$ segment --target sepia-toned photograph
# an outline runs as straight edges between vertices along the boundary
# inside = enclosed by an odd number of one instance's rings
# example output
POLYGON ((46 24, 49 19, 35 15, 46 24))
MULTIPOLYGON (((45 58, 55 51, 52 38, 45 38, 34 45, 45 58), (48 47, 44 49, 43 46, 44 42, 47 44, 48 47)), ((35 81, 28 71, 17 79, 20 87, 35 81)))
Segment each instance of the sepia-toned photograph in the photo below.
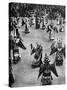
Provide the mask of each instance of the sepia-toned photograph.
POLYGON ((9 22, 8 21, 9 29, 9 60, 8 65, 9 63, 9 87, 25 87, 38 86, 55 85, 60 85, 65 84, 65 68, 66 56, 66 52, 65 47, 66 49, 65 36, 65 27, 66 23, 65 10, 66 6, 60 5, 54 5, 42 4, 24 3, 13 2, 9 3, 9 18, 8 16, 9 22))

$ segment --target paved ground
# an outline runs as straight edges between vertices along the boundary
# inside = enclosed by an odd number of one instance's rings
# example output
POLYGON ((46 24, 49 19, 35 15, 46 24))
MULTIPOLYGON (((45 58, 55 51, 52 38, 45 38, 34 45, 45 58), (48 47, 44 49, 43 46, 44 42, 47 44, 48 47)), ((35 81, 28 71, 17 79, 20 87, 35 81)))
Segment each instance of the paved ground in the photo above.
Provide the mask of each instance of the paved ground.
MULTIPOLYGON (((50 51, 50 47, 52 42, 50 42, 48 38, 48 33, 47 35, 46 31, 40 30, 35 30, 34 28, 30 28, 30 33, 29 34, 25 34, 24 31, 24 26, 20 28, 22 29, 19 30, 21 37, 24 41, 25 42, 23 42, 27 49, 25 50, 24 50, 20 48, 19 47, 21 55, 21 60, 18 64, 13 66, 14 73, 16 80, 14 84, 13 83, 13 87, 17 87, 28 86, 36 86, 41 85, 41 81, 40 83, 41 77, 37 80, 38 75, 39 71, 39 68, 33 69, 31 68, 31 64, 33 60, 34 57, 30 55, 30 49, 31 51, 30 47, 30 44, 33 43, 33 45, 37 45, 36 44, 37 41, 41 43, 43 47, 44 51, 44 54, 46 51, 49 55, 50 51)), ((53 75, 55 74, 52 73, 54 81, 53 79, 52 83, 55 84, 64 84, 65 82, 65 59, 64 62, 63 66, 57 67, 56 67, 59 77, 58 78, 53 75)), ((58 36, 55 32, 55 38, 60 37, 62 37, 64 41, 64 36, 65 36, 64 33, 59 33, 58 36)), ((55 54, 51 56, 50 57, 51 63, 54 62, 55 54)))

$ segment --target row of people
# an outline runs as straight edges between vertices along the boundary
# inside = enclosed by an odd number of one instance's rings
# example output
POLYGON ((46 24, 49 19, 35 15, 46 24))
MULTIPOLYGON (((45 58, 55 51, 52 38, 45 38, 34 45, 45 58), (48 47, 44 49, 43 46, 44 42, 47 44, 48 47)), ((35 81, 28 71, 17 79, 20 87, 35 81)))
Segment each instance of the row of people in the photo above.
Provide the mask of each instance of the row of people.
POLYGON ((19 47, 25 50, 26 50, 26 48, 24 44, 23 45, 23 40, 21 39, 17 26, 16 28, 16 23, 14 26, 9 27, 10 30, 11 28, 12 27, 13 27, 12 30, 9 31, 9 86, 11 87, 15 81, 15 76, 13 70, 13 65, 18 63, 21 59, 21 56, 19 51, 19 47))
MULTIPOLYGON (((44 17, 43 19, 42 17, 41 24, 43 24, 44 25, 41 25, 44 30, 45 27, 46 32, 49 33, 49 40, 54 40, 55 35, 54 32, 56 32, 56 33, 64 31, 64 25, 60 24, 60 28, 58 29, 59 28, 52 23, 48 24, 48 19, 46 25, 44 23, 44 17), (43 23, 42 23, 42 22, 43 22, 43 23)), ((30 33, 30 22, 29 18, 26 17, 22 19, 22 23, 24 23, 21 25, 25 25, 25 28, 24 33, 30 33)), ((18 19, 13 20, 15 21, 11 20, 14 21, 10 23, 12 24, 8 24, 12 27, 10 27, 10 31, 11 29, 14 30, 17 34, 18 29, 17 31, 18 26, 17 28, 18 25, 17 25, 19 21, 18 19)), ((31 25, 34 20, 35 22, 34 21, 35 25, 36 23, 35 28, 38 29, 40 28, 40 20, 37 16, 35 19, 35 21, 34 19, 31 23, 31 25)), ((20 27, 21 27, 21 26, 20 25, 20 27)))

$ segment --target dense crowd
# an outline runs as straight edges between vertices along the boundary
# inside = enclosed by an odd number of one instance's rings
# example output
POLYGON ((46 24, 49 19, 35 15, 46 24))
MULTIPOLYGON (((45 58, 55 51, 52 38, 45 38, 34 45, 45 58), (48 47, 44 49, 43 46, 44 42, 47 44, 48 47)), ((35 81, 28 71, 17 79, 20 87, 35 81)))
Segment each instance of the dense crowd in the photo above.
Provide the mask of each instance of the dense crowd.
MULTIPOLYGON (((45 33, 49 33, 49 41, 51 41, 55 40, 55 39, 54 31, 56 33, 62 32, 62 34, 65 30, 65 11, 64 13, 65 7, 63 6, 58 6, 58 9, 57 6, 45 5, 36 5, 30 4, 32 5, 24 4, 10 3, 9 10, 9 86, 11 87, 15 80, 15 76, 14 78, 12 71, 12 66, 13 64, 17 64, 21 59, 21 56, 19 52, 19 48, 17 47, 19 47, 25 50, 27 49, 23 43, 23 41, 20 36, 19 29, 20 28, 24 25, 25 29, 24 33, 26 34, 30 33, 31 30, 30 27, 34 27, 37 30, 42 30, 47 32, 45 33), (55 21, 55 25, 54 23, 55 21)), ((42 55, 43 49, 42 45, 37 43, 37 47, 34 47, 31 43, 31 56, 34 52, 35 53, 34 55, 34 59, 32 63, 32 68, 40 67, 38 78, 39 78, 42 73, 42 77, 43 76, 41 80, 42 84, 42 85, 46 85, 51 84, 51 80, 53 79, 51 73, 52 71, 58 78, 58 75, 55 67, 55 63, 51 64, 50 63, 49 57, 46 52, 45 54, 43 62, 42 59, 42 55)), ((65 45, 61 45, 64 43, 60 40, 57 41, 52 43, 51 48, 51 50, 50 55, 51 55, 56 52, 56 56, 55 59, 56 65, 63 65, 63 60, 65 57, 65 45)))

